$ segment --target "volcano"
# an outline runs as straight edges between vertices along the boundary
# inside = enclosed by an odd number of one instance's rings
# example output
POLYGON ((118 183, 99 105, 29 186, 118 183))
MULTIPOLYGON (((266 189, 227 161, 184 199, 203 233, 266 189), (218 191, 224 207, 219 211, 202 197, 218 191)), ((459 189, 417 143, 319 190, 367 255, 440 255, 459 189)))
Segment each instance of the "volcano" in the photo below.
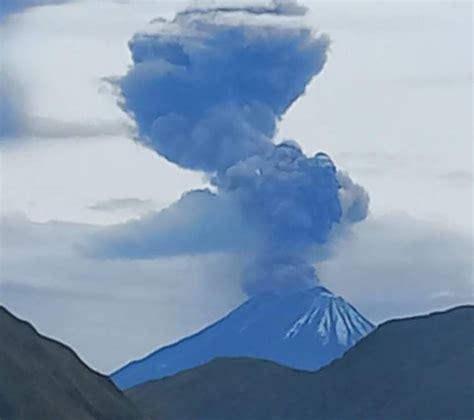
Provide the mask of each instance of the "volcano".
POLYGON ((122 390, 152 380, 172 375, 178 372, 204 364, 217 357, 249 357, 268 360, 293 368, 311 371, 317 370, 343 355, 352 346, 374 329, 374 325, 365 318, 350 304, 323 287, 316 287, 311 289, 284 295, 269 292, 258 295, 250 299, 221 319, 197 333, 168 346, 161 348, 142 359, 131 362, 112 374, 111 379, 122 390))

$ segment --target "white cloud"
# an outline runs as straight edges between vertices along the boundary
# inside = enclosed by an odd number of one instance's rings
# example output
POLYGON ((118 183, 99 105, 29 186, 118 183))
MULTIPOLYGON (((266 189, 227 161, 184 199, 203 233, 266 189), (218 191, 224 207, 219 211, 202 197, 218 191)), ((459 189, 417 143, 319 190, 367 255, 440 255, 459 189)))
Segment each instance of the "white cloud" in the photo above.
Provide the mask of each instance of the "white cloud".
POLYGON ((22 211, 35 221, 64 220, 105 224, 117 223, 142 214, 141 210, 126 212, 105 213, 93 210, 89 207, 100 201, 130 197, 143 200, 153 200, 153 209, 160 209, 181 196, 181 192, 204 185, 199 175, 176 167, 129 139, 118 137, 108 137, 97 139, 82 140, 60 139, 51 140, 31 138, 21 143, 12 143, 2 149, 2 211, 7 212, 22 211))
POLYGON ((120 211, 139 210, 146 211, 151 209, 153 204, 151 200, 146 200, 134 198, 115 198, 117 199, 103 200, 98 202, 88 207, 91 209, 97 211, 112 212, 120 211))
POLYGON ((17 315, 31 321, 43 333, 56 338, 73 347, 88 364, 104 372, 108 372, 119 367, 130 359, 145 355, 156 348, 189 334, 223 315, 242 300, 243 296, 239 289, 237 278, 239 274, 233 266, 232 259, 222 254, 214 254, 200 258, 185 257, 146 261, 132 261, 126 260, 104 261, 82 258, 74 249, 83 237, 98 228, 88 225, 54 222, 43 224, 33 223, 20 216, 2 219, 0 301, 17 315))
POLYGON ((335 255, 333 259, 322 263, 319 270, 320 276, 325 284, 336 292, 341 293, 373 321, 378 322, 392 318, 424 313, 474 301, 473 252, 473 240, 469 231, 460 231, 456 228, 429 223, 413 219, 403 214, 398 214, 373 218, 354 227, 353 233, 334 246, 335 255))
MULTIPOLYGON (((83 258, 76 250, 86 235, 97 230, 98 226, 56 222, 38 224, 19 216, 2 219, 0 301, 16 314, 33 322, 41 331, 70 345, 94 368, 107 372, 134 358, 145 355, 156 348, 194 332, 225 314, 245 298, 239 287, 240 273, 232 258, 223 254, 202 255, 198 257, 163 258, 152 260, 99 260, 83 258)), ((334 259, 318 264, 318 272, 324 284, 350 301, 365 315, 375 322, 417 313, 423 313, 473 301, 472 240, 468 235, 449 228, 420 222, 401 215, 371 220, 356 227, 354 233, 336 246, 334 259)))

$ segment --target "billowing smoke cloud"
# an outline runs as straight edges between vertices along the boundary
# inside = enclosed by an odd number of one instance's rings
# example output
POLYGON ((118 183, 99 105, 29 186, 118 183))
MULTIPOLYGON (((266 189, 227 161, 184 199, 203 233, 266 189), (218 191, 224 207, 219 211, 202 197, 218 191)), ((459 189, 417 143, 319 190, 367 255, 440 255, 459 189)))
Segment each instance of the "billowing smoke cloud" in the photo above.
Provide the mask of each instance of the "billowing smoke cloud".
POLYGON ((273 142, 278 121, 296 99, 303 94, 307 85, 322 69, 326 61, 329 39, 300 24, 303 8, 292 2, 275 2, 264 6, 191 9, 178 14, 172 22, 156 20, 147 32, 135 35, 129 44, 134 65, 118 83, 122 93, 122 108, 136 120, 139 141, 178 166, 206 172, 213 192, 200 191, 188 194, 177 204, 147 220, 138 221, 109 231, 102 239, 102 252, 111 256, 146 257, 169 254, 169 250, 185 252, 208 252, 225 249, 236 253, 244 265, 243 287, 249 295, 268 289, 284 290, 311 286, 318 280, 313 264, 321 247, 342 227, 363 219, 367 216, 368 197, 365 191, 337 169, 324 152, 308 158, 294 141, 286 141, 277 145, 273 142), (171 215, 174 222, 165 229, 164 223, 171 215))
MULTIPOLYGON (((275 24, 274 8, 229 9, 187 11, 179 14, 173 22, 157 21, 149 32, 136 35, 129 44, 135 66, 120 83, 124 101, 124 109, 133 115, 137 123, 140 139, 167 159, 183 167, 211 172, 223 171, 246 158, 271 152, 277 120, 302 93, 313 76, 321 71, 325 61, 328 40, 325 36, 314 37, 311 30, 297 26, 275 24)), ((289 17, 277 15, 282 20, 289 17)))

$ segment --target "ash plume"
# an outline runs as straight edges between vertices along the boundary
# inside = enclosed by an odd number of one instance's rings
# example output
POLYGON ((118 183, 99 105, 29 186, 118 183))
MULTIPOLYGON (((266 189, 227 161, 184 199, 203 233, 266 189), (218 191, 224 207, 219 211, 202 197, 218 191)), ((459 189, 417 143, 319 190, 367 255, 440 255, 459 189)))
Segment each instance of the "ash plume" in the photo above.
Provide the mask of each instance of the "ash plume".
POLYGON ((189 193, 168 209, 144 219, 112 229, 99 240, 99 253, 114 257, 150 258, 173 253, 226 251, 235 253, 243 267, 242 287, 250 295, 271 289, 280 291, 313 286, 318 280, 313 263, 319 258, 317 248, 326 245, 334 233, 367 216, 368 194, 339 170, 324 152, 307 157, 294 140, 273 143, 278 122, 294 101, 304 93, 308 84, 324 68, 330 40, 302 24, 303 8, 294 2, 276 1, 264 6, 189 9, 176 15, 173 21, 156 20, 146 32, 136 34, 129 43, 133 64, 126 75, 117 82, 121 92, 121 106, 136 122, 138 141, 180 167, 205 172, 212 189, 189 193))

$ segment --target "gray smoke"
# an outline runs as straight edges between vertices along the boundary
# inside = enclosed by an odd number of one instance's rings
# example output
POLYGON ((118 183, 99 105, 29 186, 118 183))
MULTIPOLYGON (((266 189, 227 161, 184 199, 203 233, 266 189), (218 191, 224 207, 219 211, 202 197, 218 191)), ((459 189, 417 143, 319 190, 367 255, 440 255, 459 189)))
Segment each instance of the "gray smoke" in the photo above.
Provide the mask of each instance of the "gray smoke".
POLYGON ((213 190, 189 193, 179 202, 148 220, 113 229, 99 241, 101 252, 108 256, 149 257, 182 252, 209 252, 223 249, 237 254, 244 266, 243 288, 251 295, 267 289, 283 290, 310 286, 318 281, 313 264, 317 256, 314 250, 328 242, 334 232, 366 218, 369 195, 346 175, 338 171, 329 156, 321 152, 308 158, 295 141, 273 142, 278 122, 294 101, 303 94, 309 82, 322 70, 327 58, 329 39, 300 23, 304 9, 293 2, 275 2, 264 7, 232 7, 192 9, 178 14, 173 21, 156 20, 148 31, 135 35, 129 44, 134 64, 118 84, 122 94, 121 106, 136 122, 139 142, 179 166, 206 172, 213 190), (166 229, 163 221, 170 217, 173 213, 173 223, 166 229))

